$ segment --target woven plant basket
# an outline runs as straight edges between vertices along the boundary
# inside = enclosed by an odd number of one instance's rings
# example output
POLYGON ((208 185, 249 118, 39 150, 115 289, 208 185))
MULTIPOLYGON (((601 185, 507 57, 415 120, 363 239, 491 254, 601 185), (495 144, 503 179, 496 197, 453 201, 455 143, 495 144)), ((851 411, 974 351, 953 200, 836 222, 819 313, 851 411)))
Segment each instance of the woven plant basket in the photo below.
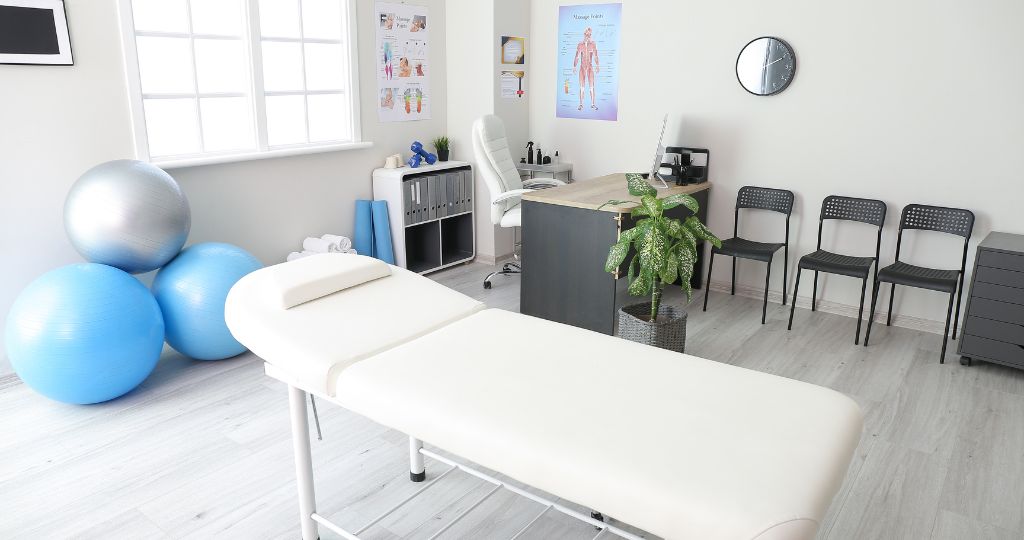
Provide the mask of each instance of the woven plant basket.
POLYGON ((650 302, 622 307, 618 311, 618 335, 624 339, 682 353, 685 348, 686 323, 687 315, 686 311, 672 306, 663 305, 659 306, 657 321, 653 323, 648 321, 651 306, 650 302))

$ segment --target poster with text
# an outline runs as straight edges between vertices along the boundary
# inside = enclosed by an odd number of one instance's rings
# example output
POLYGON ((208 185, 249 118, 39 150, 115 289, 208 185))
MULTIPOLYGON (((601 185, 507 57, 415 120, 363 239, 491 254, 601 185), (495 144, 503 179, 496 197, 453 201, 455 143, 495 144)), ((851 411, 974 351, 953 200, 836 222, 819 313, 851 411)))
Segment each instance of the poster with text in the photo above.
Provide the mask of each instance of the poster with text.
POLYGON ((377 2, 375 6, 377 28, 376 32, 378 96, 378 117, 381 122, 410 121, 430 118, 429 65, 429 25, 428 8, 423 6, 377 2))
POLYGON ((616 121, 617 117, 619 78, 621 3, 608 4, 591 4, 559 7, 559 18, 557 51, 558 57, 557 65, 556 116, 560 118, 571 118, 616 121))

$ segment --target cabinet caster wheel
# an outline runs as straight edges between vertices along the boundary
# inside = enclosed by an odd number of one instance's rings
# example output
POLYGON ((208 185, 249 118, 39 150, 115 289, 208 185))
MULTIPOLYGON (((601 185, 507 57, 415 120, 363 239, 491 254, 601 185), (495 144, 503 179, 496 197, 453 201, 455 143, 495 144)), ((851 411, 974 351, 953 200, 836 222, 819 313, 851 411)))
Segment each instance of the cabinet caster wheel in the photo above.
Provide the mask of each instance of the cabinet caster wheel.
POLYGON ((486 280, 483 284, 483 288, 486 289, 491 289, 491 283, 487 281, 486 280))
POLYGON ((604 517, 600 512, 592 511, 591 512, 591 518, 596 520, 599 521, 604 522, 604 517))
POLYGON ((964 366, 971 366, 972 364, 972 358, 968 357, 961 356, 960 360, 960 364, 964 366))

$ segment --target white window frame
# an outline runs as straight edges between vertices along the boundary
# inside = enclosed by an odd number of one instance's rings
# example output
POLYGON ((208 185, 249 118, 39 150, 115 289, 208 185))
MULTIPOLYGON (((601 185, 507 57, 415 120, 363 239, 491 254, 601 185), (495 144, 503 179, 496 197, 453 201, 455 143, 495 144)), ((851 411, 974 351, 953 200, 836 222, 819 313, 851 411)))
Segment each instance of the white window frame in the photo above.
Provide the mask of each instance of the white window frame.
MULTIPOLYGON (((348 98, 353 140, 349 142, 311 142, 272 147, 268 144, 265 96, 270 95, 301 94, 312 95, 316 91, 288 92, 268 92, 264 91, 261 41, 277 41, 317 43, 322 40, 297 38, 291 39, 273 37, 262 38, 259 31, 260 27, 258 0, 243 0, 247 24, 243 31, 242 39, 248 60, 247 70, 256 139, 256 150, 205 152, 183 155, 152 157, 150 153, 136 40, 136 36, 181 37, 218 39, 224 36, 165 32, 136 32, 132 10, 132 0, 119 0, 119 15, 121 20, 122 40, 136 159, 149 162, 164 168, 172 168, 366 148, 371 147, 373 142, 362 141, 359 92, 356 0, 344 0, 343 12, 342 43, 347 47, 348 61, 348 87, 343 91, 348 98)), ((168 94, 146 94, 147 98, 169 98, 180 97, 195 98, 200 141, 202 141, 202 126, 199 99, 205 97, 244 97, 243 93, 217 92, 198 92, 197 85, 194 92, 180 95, 168 94)), ((201 0, 186 0, 191 25, 190 2, 201 0)), ((308 104, 305 122, 308 136, 308 104)), ((192 67, 196 68, 193 48, 192 67)), ((305 72, 302 84, 305 88, 305 72)))

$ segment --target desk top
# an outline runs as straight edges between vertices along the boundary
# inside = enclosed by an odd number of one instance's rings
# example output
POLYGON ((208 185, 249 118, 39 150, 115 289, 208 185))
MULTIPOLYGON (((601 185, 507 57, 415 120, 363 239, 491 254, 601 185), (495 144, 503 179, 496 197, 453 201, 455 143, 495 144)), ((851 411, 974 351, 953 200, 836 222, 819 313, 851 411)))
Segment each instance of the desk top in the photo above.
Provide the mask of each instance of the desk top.
POLYGON ((562 162, 558 163, 545 164, 537 165, 539 164, 517 163, 516 168, 521 171, 552 172, 567 172, 572 170, 572 163, 566 162, 562 162))
MULTIPOLYGON (((587 209, 596 210, 609 200, 627 200, 638 202, 619 205, 607 205, 599 210, 614 213, 628 212, 638 204, 640 198, 629 194, 624 173, 618 173, 553 188, 534 191, 523 195, 522 200, 587 209)), ((680 186, 671 185, 666 189, 658 189, 658 198, 680 193, 691 194, 711 188, 710 182, 703 183, 680 186)))

